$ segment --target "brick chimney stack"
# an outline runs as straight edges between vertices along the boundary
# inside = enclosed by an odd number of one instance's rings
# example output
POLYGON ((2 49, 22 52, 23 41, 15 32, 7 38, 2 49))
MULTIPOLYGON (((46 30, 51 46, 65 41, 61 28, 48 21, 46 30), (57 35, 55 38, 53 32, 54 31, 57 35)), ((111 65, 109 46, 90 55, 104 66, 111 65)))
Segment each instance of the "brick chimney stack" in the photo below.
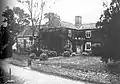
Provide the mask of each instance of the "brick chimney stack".
POLYGON ((75 25, 77 28, 81 28, 80 27, 82 24, 82 17, 80 16, 75 16, 75 25))

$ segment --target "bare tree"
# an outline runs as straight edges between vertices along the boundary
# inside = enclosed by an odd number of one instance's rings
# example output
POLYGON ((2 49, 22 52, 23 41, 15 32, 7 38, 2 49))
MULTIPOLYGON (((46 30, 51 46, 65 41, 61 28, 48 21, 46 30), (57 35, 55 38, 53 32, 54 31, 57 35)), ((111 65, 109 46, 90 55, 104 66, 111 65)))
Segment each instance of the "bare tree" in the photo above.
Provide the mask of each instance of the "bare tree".
MULTIPOLYGON (((42 0, 18 0, 18 2, 19 2, 25 6, 28 10, 30 15, 30 18, 29 18, 31 22, 31 26, 32 24, 31 28, 33 31, 33 35, 32 33, 34 39, 34 37, 36 28, 38 28, 38 36, 38 38, 40 34, 39 33, 40 33, 41 23, 43 16, 43 11, 45 6, 51 1, 53 0, 44 0, 46 1, 42 0), (40 26, 37 26, 38 25, 40 26)), ((54 3, 55 5, 55 0, 54 3)), ((39 38, 38 40, 40 40, 39 38)))
POLYGON ((35 0, 23 0, 25 1, 21 0, 18 0, 18 2, 19 2, 25 6, 28 10, 30 15, 29 19, 31 22, 31 26, 32 24, 31 28, 33 31, 33 38, 34 36, 35 30, 35 26, 38 22, 39 20, 39 16, 41 12, 41 8, 40 7, 42 6, 39 6, 40 2, 41 1, 35 0))

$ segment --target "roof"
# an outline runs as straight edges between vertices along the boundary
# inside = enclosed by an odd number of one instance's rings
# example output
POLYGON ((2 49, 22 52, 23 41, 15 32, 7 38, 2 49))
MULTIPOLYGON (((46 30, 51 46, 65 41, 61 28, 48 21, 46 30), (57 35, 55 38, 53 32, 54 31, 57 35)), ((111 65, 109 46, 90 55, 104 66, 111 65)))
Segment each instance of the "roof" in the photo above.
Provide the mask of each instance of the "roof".
POLYGON ((41 29, 45 28, 43 29, 45 29, 58 28, 67 28, 74 29, 78 29, 75 25, 69 22, 61 21, 60 20, 60 25, 54 26, 56 27, 52 27, 46 26, 41 29))
POLYGON ((61 21, 61 27, 66 28, 77 29, 79 28, 75 28, 77 27, 73 24, 69 22, 61 21))
MULTIPOLYGON (((79 28, 77 27, 73 24, 69 22, 61 21, 59 26, 53 27, 56 28, 67 28, 80 30, 91 29, 96 29, 96 23, 82 24, 79 28)), ((18 35, 18 37, 28 36, 32 36, 33 30, 28 26, 26 26, 25 30, 18 35)), ((35 30, 35 35, 36 37, 38 33, 37 32, 37 27, 35 30)), ((48 26, 42 25, 43 30, 44 28, 48 28, 48 26)))
MULTIPOLYGON (((26 26, 24 31, 19 34, 18 37, 31 36, 32 36, 33 30, 28 26, 26 26)), ((35 31, 35 36, 37 36, 37 31, 35 31)))
POLYGON ((96 29, 96 23, 89 23, 87 24, 82 24, 79 28, 79 30, 90 29, 96 29))
POLYGON ((65 28, 63 27, 68 28, 80 30, 89 29, 96 29, 96 23, 92 23, 82 24, 79 28, 73 24, 69 22, 61 21, 61 27, 65 28))

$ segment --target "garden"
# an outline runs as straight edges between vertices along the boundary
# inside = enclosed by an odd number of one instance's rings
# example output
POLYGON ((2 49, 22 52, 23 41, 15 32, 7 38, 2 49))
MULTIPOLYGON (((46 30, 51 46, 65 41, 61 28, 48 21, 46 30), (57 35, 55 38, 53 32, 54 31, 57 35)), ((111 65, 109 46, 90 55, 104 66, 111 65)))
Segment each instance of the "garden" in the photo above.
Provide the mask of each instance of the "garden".
POLYGON ((78 80, 88 81, 92 83, 103 84, 119 84, 120 82, 120 76, 119 72, 111 72, 108 67, 107 64, 101 61, 101 57, 85 56, 81 54, 76 54, 75 52, 65 51, 60 55, 59 54, 58 56, 56 51, 52 51, 41 49, 41 52, 39 56, 34 53, 32 53, 29 55, 25 54, 21 54, 13 53, 13 57, 11 59, 10 63, 14 64, 14 65, 26 67, 27 65, 27 61, 30 56, 33 60, 32 61, 31 68, 38 71, 45 73, 56 75, 62 77, 69 78, 73 80, 78 80))

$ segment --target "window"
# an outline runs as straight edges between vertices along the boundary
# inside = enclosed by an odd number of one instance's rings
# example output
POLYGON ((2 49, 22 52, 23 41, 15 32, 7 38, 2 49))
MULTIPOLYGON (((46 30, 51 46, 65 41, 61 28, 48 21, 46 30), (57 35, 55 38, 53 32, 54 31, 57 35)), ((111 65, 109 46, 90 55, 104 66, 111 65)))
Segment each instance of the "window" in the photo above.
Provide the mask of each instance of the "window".
POLYGON ((68 30, 68 37, 72 37, 72 31, 70 30, 68 30))
POLYGON ((91 38, 91 31, 90 30, 85 32, 86 38, 91 38))
POLYGON ((18 39, 18 42, 21 44, 23 44, 23 39, 18 39))
POLYGON ((91 42, 86 42, 85 45, 85 50, 87 51, 91 51, 91 42))

